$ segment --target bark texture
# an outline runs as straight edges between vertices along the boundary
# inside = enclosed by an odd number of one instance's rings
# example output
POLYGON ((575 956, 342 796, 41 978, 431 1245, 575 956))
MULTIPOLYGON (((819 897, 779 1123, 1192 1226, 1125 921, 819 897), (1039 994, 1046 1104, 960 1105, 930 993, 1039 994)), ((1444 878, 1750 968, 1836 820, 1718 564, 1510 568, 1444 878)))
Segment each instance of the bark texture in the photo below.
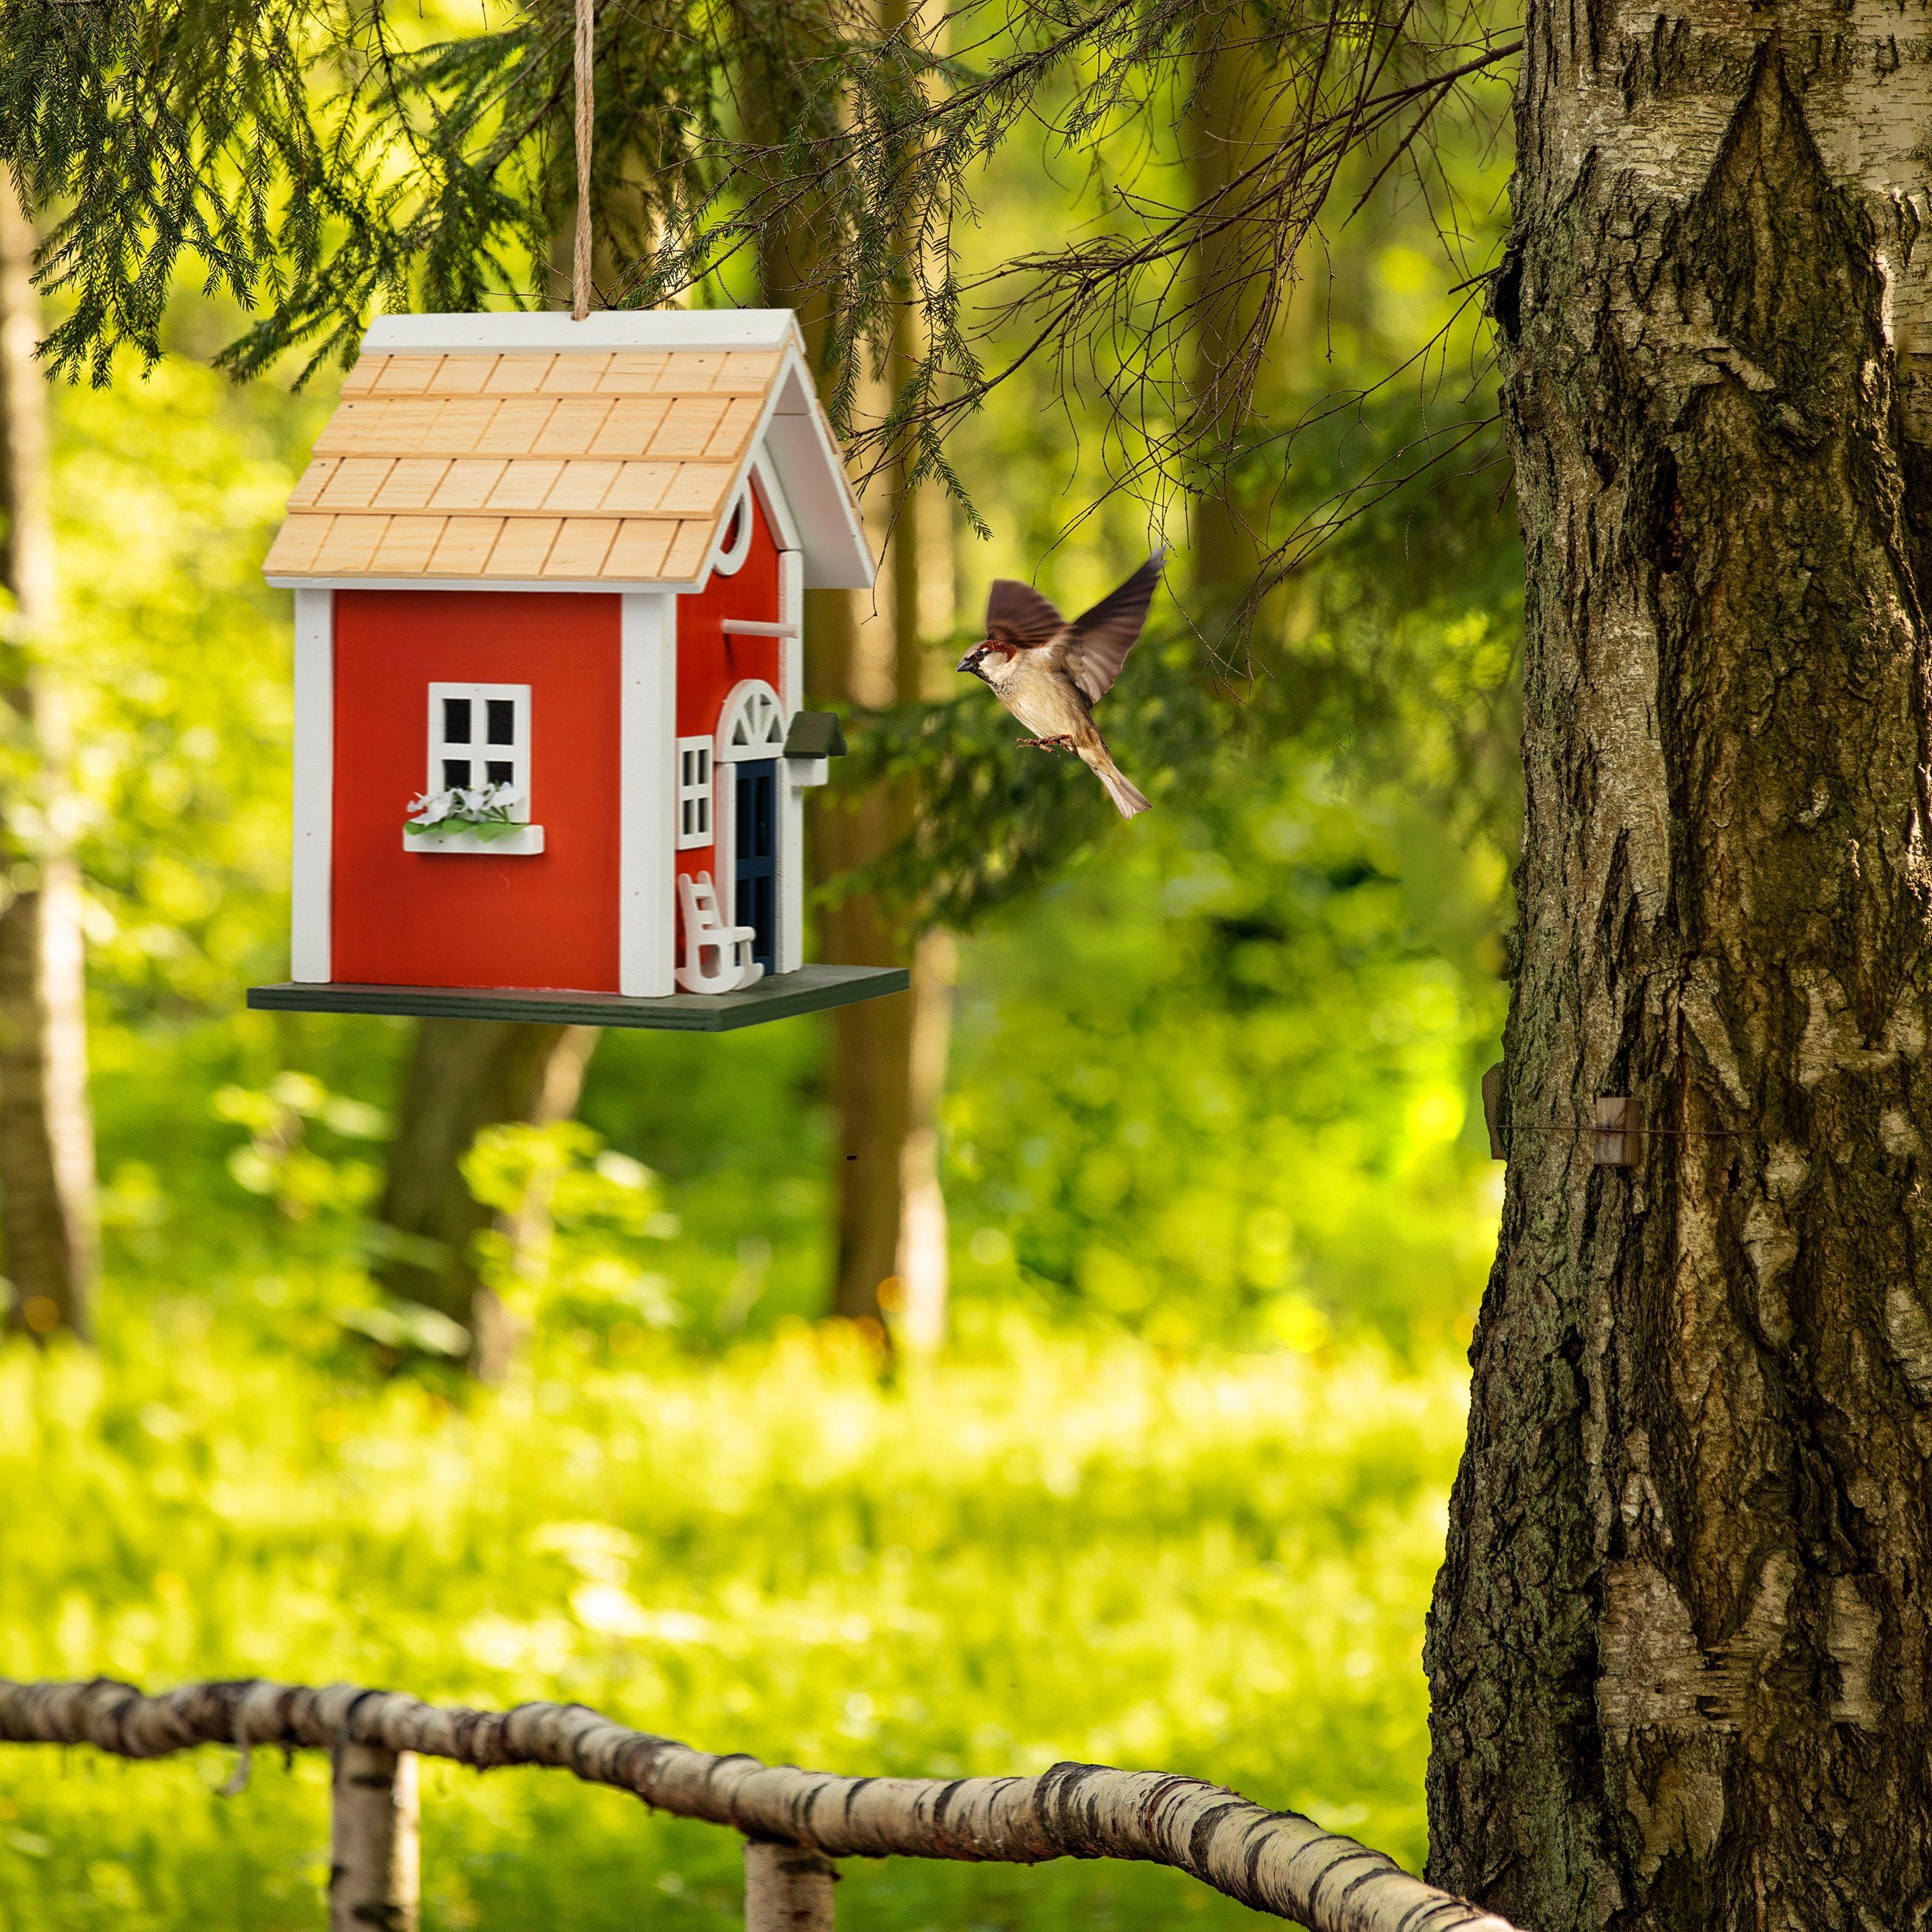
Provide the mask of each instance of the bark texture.
POLYGON ((1932 1767, 1924 1742, 1932 1640, 1932 1199, 1927 1195, 1928 952, 1926 393, 1930 249, 1922 243, 1932 46, 1895 12, 1856 3, 1801 14, 1719 4, 1690 18, 1533 6, 1520 95, 1515 231, 1494 295, 1527 552, 1526 783, 1518 975, 1506 1044, 1507 1190, 1498 1255, 1475 1336, 1472 1420, 1426 1651, 1432 1692, 1432 1875, 1537 1930, 1920 1927, 1932 1919, 1932 1767), (1635 1168, 1591 1164, 1592 1105, 1628 1094, 1647 1131, 1635 1168))
POLYGON ((491 1211, 475 1200, 464 1181, 460 1164, 484 1127, 515 1121, 544 1125, 574 1112, 598 1029, 514 1023, 430 1019, 420 1022, 403 1085, 378 1218, 398 1238, 375 1272, 386 1292, 435 1308, 466 1327, 475 1339, 474 1366, 487 1380, 503 1374, 515 1352, 516 1338, 510 1318, 477 1275, 474 1238, 491 1223, 491 1211))
POLYGON ((0 1213, 14 1325, 38 1336, 63 1327, 85 1336, 97 1255, 93 1129, 88 1100, 80 882, 66 822, 66 730, 59 695, 39 665, 56 604, 44 377, 35 358, 40 313, 30 278, 34 235, 9 180, 0 177, 0 586, 12 608, 0 619, 0 704, 5 706, 15 785, 6 813, 5 904, 0 909, 0 1213))
MULTIPOLYGON (((1197 605, 1222 617, 1251 589, 1266 551, 1267 501, 1243 501, 1230 466, 1238 456, 1242 426, 1251 420, 1250 385, 1262 380, 1275 300, 1269 241, 1237 221, 1210 223, 1189 251, 1188 281, 1189 409, 1206 431, 1204 491, 1192 503, 1187 560, 1197 605)), ((1218 210, 1237 195, 1263 155, 1281 136, 1270 104, 1278 85, 1259 47, 1266 32, 1244 8, 1230 14, 1204 8, 1199 16, 1184 134, 1191 197, 1195 207, 1218 210)))
POLYGON ((1030 1864, 1063 1857, 1132 1859, 1171 1866, 1257 1910, 1323 1932, 1514 1932, 1510 1926, 1404 1873, 1385 1857, 1290 1812, 1269 1810, 1229 1791, 1191 1778, 1063 1762, 1035 1777, 937 1780, 846 1777, 764 1765, 741 1753, 719 1756, 620 1726, 580 1706, 527 1703, 505 1714, 438 1708, 401 1695, 337 1685, 319 1690, 255 1681, 195 1684, 153 1699, 116 1682, 20 1684, 0 1679, 0 1742, 88 1744, 129 1758, 163 1755, 207 1742, 332 1749, 349 1742, 447 1758, 483 1769, 515 1764, 546 1765, 634 1793, 660 1810, 737 1829, 749 1838, 830 1857, 903 1856, 1030 1864))
POLYGON ((745 1932, 832 1932, 835 1921, 833 1898, 835 1868, 820 1854, 800 1847, 749 1839, 745 1846, 745 1932))
MULTIPOLYGON (((935 1129, 952 992, 940 952, 915 952, 874 895, 845 893, 825 905, 818 918, 817 955, 838 964, 909 966, 915 981, 910 996, 864 1001, 830 1015, 832 1051, 828 1082, 835 1122, 829 1181, 834 1208, 830 1313, 869 1324, 895 1316, 895 1332, 911 1346, 934 1346, 944 1333, 946 1275, 935 1129), (909 1283, 903 1269, 915 1261, 920 1272, 909 1283)), ((914 488, 901 468, 871 533, 888 553, 881 598, 831 589, 808 590, 804 601, 804 678, 808 702, 862 712, 921 698, 931 667, 922 638, 950 633, 950 531, 933 490, 914 488), (947 615, 935 622, 935 590, 947 615)), ((814 793, 808 811, 808 863, 813 884, 821 888, 877 860, 906 834, 913 801, 907 788, 880 784, 861 797, 843 795, 837 783, 814 793)), ((800 205, 788 220, 767 222, 760 235, 759 274, 765 301, 797 309, 814 367, 822 368, 829 297, 816 287, 817 251, 810 206, 800 205)), ((808 110, 799 98, 798 73, 768 58, 769 35, 754 46, 743 82, 748 126, 774 149, 808 110)), ((839 27, 820 0, 764 0, 798 60, 839 27)), ((885 386, 890 389, 912 366, 911 316, 902 314, 885 386)), ((909 0, 884 0, 881 31, 889 34, 909 17, 909 0)))
POLYGON ((419 1921, 420 1852, 418 1780, 415 1755, 365 1743, 346 1741, 334 1748, 332 1781, 331 1862, 328 1895, 330 1932, 415 1932, 419 1921))

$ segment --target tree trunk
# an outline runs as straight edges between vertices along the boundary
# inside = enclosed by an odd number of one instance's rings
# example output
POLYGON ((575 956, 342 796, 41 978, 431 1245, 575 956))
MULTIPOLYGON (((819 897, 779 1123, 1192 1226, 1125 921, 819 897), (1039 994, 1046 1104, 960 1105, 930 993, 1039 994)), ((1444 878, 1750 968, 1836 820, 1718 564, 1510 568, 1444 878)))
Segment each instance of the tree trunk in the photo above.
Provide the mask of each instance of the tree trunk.
MULTIPOLYGON (((872 1323, 893 1312, 908 1346, 933 1346, 944 1332, 946 1286, 943 1201, 938 1192, 936 1124, 951 996, 940 950, 912 949, 873 895, 850 894, 826 907, 818 921, 820 956, 841 964, 911 964, 915 982, 911 995, 843 1008, 831 1016, 835 1249, 829 1302, 833 1315, 872 1323), (924 1078, 915 1066, 915 1035, 925 1041, 924 1078), (918 1192, 912 1222, 907 1217, 908 1184, 918 1192), (903 1271, 916 1260, 919 1278, 909 1284, 903 1271)), ((913 490, 902 468, 877 535, 889 528, 888 620, 863 624, 853 592, 809 590, 805 598, 805 680, 810 701, 865 709, 925 696, 925 632, 951 629, 935 623, 930 589, 940 554, 949 557, 949 533, 930 489, 913 490)), ((814 796, 808 826, 811 873, 821 885, 878 859, 906 832, 913 801, 909 790, 881 786, 861 798, 814 796)), ((826 318, 823 295, 801 303, 800 291, 814 283, 816 245, 808 209, 768 225, 760 237, 760 277, 767 302, 798 306, 814 364, 822 360, 826 318)), ((747 118, 755 138, 772 143, 788 125, 788 72, 760 63, 746 84, 747 118)), ((792 6, 790 43, 801 60, 836 24, 821 4, 792 6)), ((912 318, 903 313, 887 382, 892 387, 910 368, 912 318)), ((882 31, 894 32, 908 17, 904 0, 888 0, 881 14, 882 31)), ((944 570, 943 591, 949 604, 950 569, 944 570)))
MULTIPOLYGON (((1251 224, 1232 223, 1211 229, 1191 247, 1187 269, 1189 413, 1206 431, 1200 494, 1192 499, 1186 561, 1195 608, 1216 642, 1254 589, 1271 547, 1269 514, 1280 493, 1279 461, 1256 464, 1247 475, 1238 460, 1244 426, 1280 411, 1273 406, 1272 261, 1251 224)), ((1232 14, 1203 9, 1195 32, 1193 78, 1183 133, 1191 200, 1201 208, 1242 192, 1242 180, 1280 139, 1280 78, 1263 52, 1268 29, 1247 9, 1232 14)), ((1253 645, 1257 661, 1272 669, 1278 658, 1286 598, 1277 589, 1254 613, 1253 645)))
POLYGON ((451 1020, 420 1021, 400 1099, 378 1220, 401 1238, 374 1272, 386 1292, 436 1309, 468 1328, 475 1341, 472 1364, 485 1380, 500 1377, 514 1357, 515 1325, 477 1274, 474 1239, 491 1223, 493 1214, 469 1192, 460 1164, 483 1128, 512 1121, 546 1125, 574 1112, 598 1028, 451 1020))
MULTIPOLYGON (((939 934, 909 945, 872 898, 858 895, 831 908, 825 923, 826 956, 847 963, 907 964, 912 982, 906 997, 841 1009, 837 1014, 833 1091, 839 1131, 832 1158, 839 1204, 834 1312, 858 1318, 892 1314, 898 1340, 915 1352, 932 1352, 945 1340, 949 1284, 946 1212, 939 1172, 937 1116, 944 1088, 953 984, 952 942, 939 934)), ((931 658, 923 641, 929 629, 943 635, 951 629, 950 514, 931 488, 914 485, 903 463, 894 470, 888 518, 889 641, 854 637, 844 662, 844 700, 863 704, 915 703, 931 696, 931 658)), ((916 788, 909 783, 878 789, 852 811, 829 811, 821 818, 822 862, 829 875, 875 860, 909 833, 917 804, 916 788)), ((910 310, 900 311, 887 382, 893 392, 909 376, 916 353, 910 310)), ((888 32, 903 23, 903 11, 886 11, 888 32)))
MULTIPOLYGON (((910 999, 895 997, 839 1008, 831 1017, 832 1047, 829 1082, 834 1118, 831 1177, 835 1217, 831 1312, 852 1320, 879 1321, 881 1287, 894 1276, 899 1244, 901 1152, 909 1128, 908 1078, 912 1019, 910 999)), ((867 709, 891 704, 894 694, 894 670, 879 629, 862 638, 850 592, 808 592, 806 680, 812 701, 867 709)), ((875 859, 889 848, 900 824, 896 798, 882 785, 857 798, 814 798, 809 830, 811 870, 819 884, 833 881, 875 859)), ((819 921, 822 956, 841 964, 903 964, 903 944, 873 894, 848 894, 826 906, 819 921)))
POLYGON ((5 901, 0 915, 0 1208, 13 1326, 41 1336, 62 1327, 85 1337, 97 1263, 93 1130, 88 1099, 80 884, 64 811, 66 734, 60 696, 39 665, 56 608, 44 380, 35 358, 40 313, 30 277, 34 235, 10 180, 0 173, 0 582, 12 606, 0 644, 0 704, 5 705, 17 786, 25 779, 32 792, 10 801, 5 835, 5 901))
POLYGON ((1533 6, 1518 106, 1515 226, 1494 294, 1527 557, 1524 828, 1518 972, 1506 1044, 1507 1185, 1499 1251, 1474 1342, 1472 1421, 1430 1626, 1432 1875, 1535 1930, 1919 1927, 1932 1918, 1932 1780, 1924 1747, 1932 1567, 1932 1210, 1924 1134, 1932 1121, 1932 888, 1927 836, 1932 742, 1927 660, 1928 250, 1915 248, 1924 204, 1929 43, 1832 20, 1790 35, 1737 3, 1620 36, 1601 11, 1533 6), (1629 1094, 1647 1131, 1632 1167, 1592 1164, 1592 1100, 1629 1094))
POLYGON ((795 1847, 747 1838, 744 1847, 746 1932, 832 1932, 835 1924, 833 1888, 838 1875, 831 1862, 814 1852, 795 1847))
POLYGON ((897 1331, 902 1346, 914 1354, 937 1353, 947 1339, 949 1299, 949 1228, 941 1174, 939 1115, 944 1094, 956 977, 957 948, 949 934, 930 931, 915 946, 911 967, 907 1133, 900 1149, 900 1229, 895 1273, 899 1281, 897 1331))

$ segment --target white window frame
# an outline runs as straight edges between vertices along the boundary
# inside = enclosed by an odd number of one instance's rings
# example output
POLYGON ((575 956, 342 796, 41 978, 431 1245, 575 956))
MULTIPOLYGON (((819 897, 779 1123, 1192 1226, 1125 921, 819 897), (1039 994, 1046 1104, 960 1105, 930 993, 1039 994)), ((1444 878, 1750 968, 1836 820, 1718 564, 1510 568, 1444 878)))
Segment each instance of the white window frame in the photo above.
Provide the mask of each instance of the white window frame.
POLYGON ((721 713, 715 762, 721 764, 783 757, 789 719, 784 701, 771 685, 759 678, 742 679, 732 690, 721 713))
POLYGON ((676 780, 676 849, 681 851, 711 846, 715 841, 715 762, 713 740, 709 734, 679 737, 675 743, 676 780))
POLYGON ((471 764, 471 787, 486 783, 488 763, 509 763, 512 769, 509 782, 520 795, 509 813, 512 823, 529 823, 531 794, 531 686, 526 685, 432 682, 428 686, 426 791, 433 794, 448 788, 444 775, 445 760, 460 757, 471 764), (500 755, 481 734, 487 730, 488 704, 492 700, 512 704, 512 737, 507 758, 500 755), (470 701, 473 737, 469 742, 451 741, 445 736, 445 700, 470 701))
POLYGON ((491 763, 508 763, 518 801, 509 808, 509 821, 518 831, 487 839, 463 827, 404 832, 404 849, 418 853, 462 853, 503 857, 540 854, 545 848, 544 829, 531 819, 532 795, 532 687, 527 684, 432 681, 427 687, 426 792, 432 795, 449 789, 444 776, 445 760, 460 757, 470 763, 470 788, 488 782, 487 766, 491 763), (488 702, 508 700, 512 705, 512 742, 507 748, 491 746, 487 740, 488 702), (446 736, 445 700, 468 700, 471 704, 471 740, 452 742, 446 736))

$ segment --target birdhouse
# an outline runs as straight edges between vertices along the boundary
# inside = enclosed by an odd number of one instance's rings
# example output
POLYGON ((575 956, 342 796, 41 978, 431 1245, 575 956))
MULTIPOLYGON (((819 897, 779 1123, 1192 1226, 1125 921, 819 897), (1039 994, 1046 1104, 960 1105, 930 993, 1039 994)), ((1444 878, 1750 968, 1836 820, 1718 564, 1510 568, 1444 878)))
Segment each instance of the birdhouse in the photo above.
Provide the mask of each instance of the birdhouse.
POLYGON ((268 580, 295 593, 294 850, 291 982, 251 990, 251 1006, 717 1029, 900 990, 903 972, 804 961, 804 798, 845 747, 835 717, 801 709, 804 591, 870 586, 877 568, 789 310, 395 316, 374 323, 266 558, 268 580))

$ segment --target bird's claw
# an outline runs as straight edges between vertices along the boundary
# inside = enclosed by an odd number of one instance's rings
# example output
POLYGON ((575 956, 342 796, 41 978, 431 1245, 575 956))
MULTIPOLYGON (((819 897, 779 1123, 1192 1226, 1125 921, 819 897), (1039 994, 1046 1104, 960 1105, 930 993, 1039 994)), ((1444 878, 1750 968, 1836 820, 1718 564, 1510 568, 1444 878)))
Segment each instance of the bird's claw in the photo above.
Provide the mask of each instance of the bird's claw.
POLYGON ((1062 735, 1051 737, 1023 738, 1015 742, 1021 748, 1039 748, 1057 751, 1072 749, 1072 741, 1069 737, 1062 735))

